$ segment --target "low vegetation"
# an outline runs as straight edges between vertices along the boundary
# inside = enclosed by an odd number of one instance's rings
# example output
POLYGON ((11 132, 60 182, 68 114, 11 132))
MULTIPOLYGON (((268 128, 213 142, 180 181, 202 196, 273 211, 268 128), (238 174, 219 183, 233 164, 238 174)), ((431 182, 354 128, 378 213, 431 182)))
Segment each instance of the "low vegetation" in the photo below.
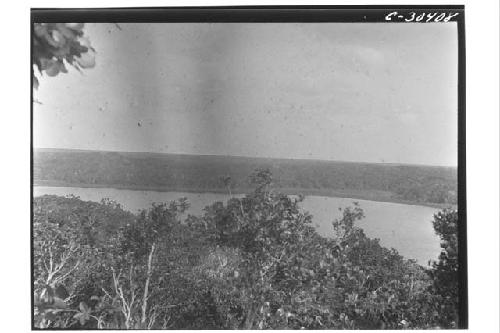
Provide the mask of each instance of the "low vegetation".
MULTIPOLYGON (((317 234, 312 224, 313 217, 299 209, 303 197, 292 198, 276 190, 269 170, 257 170, 250 178, 253 189, 245 196, 214 203, 206 208, 202 216, 185 215, 189 204, 185 199, 153 206, 134 215, 124 211, 118 204, 105 199, 100 203, 85 202, 73 197, 42 196, 34 199, 33 216, 34 244, 34 328, 103 329, 347 329, 452 328, 457 326, 457 215, 455 211, 443 210, 435 216, 434 226, 442 241, 443 252, 431 268, 425 268, 399 255, 395 250, 382 247, 377 240, 368 238, 355 223, 365 215, 358 205, 344 209, 342 218, 332 222, 332 235, 326 238, 317 234)), ((231 178, 226 178, 223 185, 231 191, 231 178)))
POLYGON ((106 187, 168 191, 225 192, 226 188, 220 181, 220 176, 228 176, 232 179, 233 193, 248 193, 252 188, 246 177, 257 168, 270 170, 275 177, 274 186, 284 193, 344 197, 381 201, 387 201, 431 205, 445 207, 456 204, 457 192, 457 168, 402 165, 358 163, 305 160, 268 159, 240 157, 180 155, 165 154, 102 152, 67 150, 35 150, 34 163, 34 182, 39 185, 106 187))

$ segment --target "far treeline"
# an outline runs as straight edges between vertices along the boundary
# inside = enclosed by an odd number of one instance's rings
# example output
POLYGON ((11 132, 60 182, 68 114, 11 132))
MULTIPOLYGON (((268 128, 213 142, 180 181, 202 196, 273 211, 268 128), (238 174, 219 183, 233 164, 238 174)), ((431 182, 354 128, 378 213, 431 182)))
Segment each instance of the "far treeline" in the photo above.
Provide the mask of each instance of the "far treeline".
POLYGON ((255 169, 269 169, 275 177, 275 186, 285 193, 346 197, 370 200, 441 206, 455 205, 457 201, 457 168, 447 167, 347 162, 308 160, 276 159, 220 156, 87 151, 75 150, 37 149, 34 153, 33 177, 35 185, 57 186, 104 187, 166 191, 212 192, 226 192, 227 186, 222 179, 231 177, 232 193, 246 193, 250 188, 247 178, 255 169))

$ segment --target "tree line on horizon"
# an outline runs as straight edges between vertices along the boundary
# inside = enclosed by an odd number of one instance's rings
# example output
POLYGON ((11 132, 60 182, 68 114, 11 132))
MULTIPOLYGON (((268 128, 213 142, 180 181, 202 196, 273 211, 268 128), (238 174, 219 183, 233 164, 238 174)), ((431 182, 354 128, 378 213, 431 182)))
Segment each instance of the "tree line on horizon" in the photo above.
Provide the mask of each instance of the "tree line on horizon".
POLYGON ((367 199, 395 200, 426 204, 457 205, 457 172, 454 168, 338 162, 247 158, 235 157, 156 154, 132 154, 113 152, 53 152, 35 151, 33 169, 35 182, 58 183, 94 186, 120 186, 126 188, 141 188, 204 191, 226 191, 220 180, 220 174, 231 176, 234 190, 245 193, 253 187, 248 182, 247 175, 257 168, 269 168, 275 177, 275 187, 285 190, 329 195, 333 191, 343 191, 360 195, 367 199))

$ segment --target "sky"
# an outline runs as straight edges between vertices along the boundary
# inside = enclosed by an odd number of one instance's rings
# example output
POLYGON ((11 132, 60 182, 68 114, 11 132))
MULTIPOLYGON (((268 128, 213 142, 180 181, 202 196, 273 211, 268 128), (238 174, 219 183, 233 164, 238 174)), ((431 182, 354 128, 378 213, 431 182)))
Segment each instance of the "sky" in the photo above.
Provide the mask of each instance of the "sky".
POLYGON ((80 73, 73 69, 66 74, 41 78, 33 111, 33 141, 35 148, 56 148, 266 157, 457 166, 457 86, 458 56, 456 23, 414 24, 348 23, 200 23, 120 24, 121 30, 111 24, 88 23, 85 32, 96 51, 96 66, 80 73))

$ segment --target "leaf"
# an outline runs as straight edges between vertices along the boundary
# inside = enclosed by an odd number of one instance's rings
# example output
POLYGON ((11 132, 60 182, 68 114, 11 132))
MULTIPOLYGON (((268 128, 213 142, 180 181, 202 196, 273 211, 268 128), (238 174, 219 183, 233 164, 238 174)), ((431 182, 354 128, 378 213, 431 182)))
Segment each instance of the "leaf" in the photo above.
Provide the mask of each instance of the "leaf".
POLYGON ((79 307, 80 311, 84 313, 90 312, 89 311, 90 309, 89 308, 85 302, 80 302, 79 307))
POLYGON ((52 77, 56 76, 59 72, 60 70, 60 66, 58 62, 56 61, 50 60, 46 63, 47 65, 45 71, 48 76, 52 77))
POLYGON ((59 64, 59 68, 60 72, 64 73, 68 73, 68 72, 63 62, 60 62, 59 64))
POLYGON ((85 68, 91 68, 95 67, 95 57, 91 51, 86 51, 88 52, 83 53, 78 57, 76 57, 76 61, 80 67, 85 68))
POLYGON ((38 89, 39 85, 39 82, 36 76, 33 76, 33 87, 35 90, 38 89))
POLYGON ((64 300, 65 299, 69 297, 69 294, 66 288, 62 285, 58 285, 55 289, 55 296, 59 297, 59 298, 64 300))
POLYGON ((58 318, 57 317, 54 312, 53 312, 49 310, 50 311, 48 311, 43 314, 43 318, 47 320, 54 321, 58 318))
POLYGON ((59 30, 53 30, 52 33, 52 38, 57 45, 57 46, 61 46, 65 44, 66 40, 66 39, 63 35, 59 30))
POLYGON ((64 301, 64 300, 58 297, 54 297, 52 307, 55 308, 60 309, 64 309, 68 308, 68 306, 64 301))
POLYGON ((83 29, 84 25, 84 23, 66 23, 65 25, 69 28, 73 30, 75 30, 79 31, 83 29))
POLYGON ((41 37, 45 36, 47 33, 47 26, 43 24, 35 24, 34 29, 34 30, 36 36, 41 37))
POLYGON ((81 325, 84 325, 86 321, 85 316, 83 313, 78 313, 74 315, 73 318, 79 321, 81 325))
POLYGON ((84 325, 90 318, 90 309, 86 304, 85 302, 80 302, 79 306, 80 312, 74 315, 73 318, 79 320, 81 325, 84 325))
POLYGON ((67 39, 71 40, 75 40, 76 38, 76 36, 75 31, 74 31, 67 26, 67 24, 63 23, 57 23, 56 25, 58 29, 59 32, 67 39))

